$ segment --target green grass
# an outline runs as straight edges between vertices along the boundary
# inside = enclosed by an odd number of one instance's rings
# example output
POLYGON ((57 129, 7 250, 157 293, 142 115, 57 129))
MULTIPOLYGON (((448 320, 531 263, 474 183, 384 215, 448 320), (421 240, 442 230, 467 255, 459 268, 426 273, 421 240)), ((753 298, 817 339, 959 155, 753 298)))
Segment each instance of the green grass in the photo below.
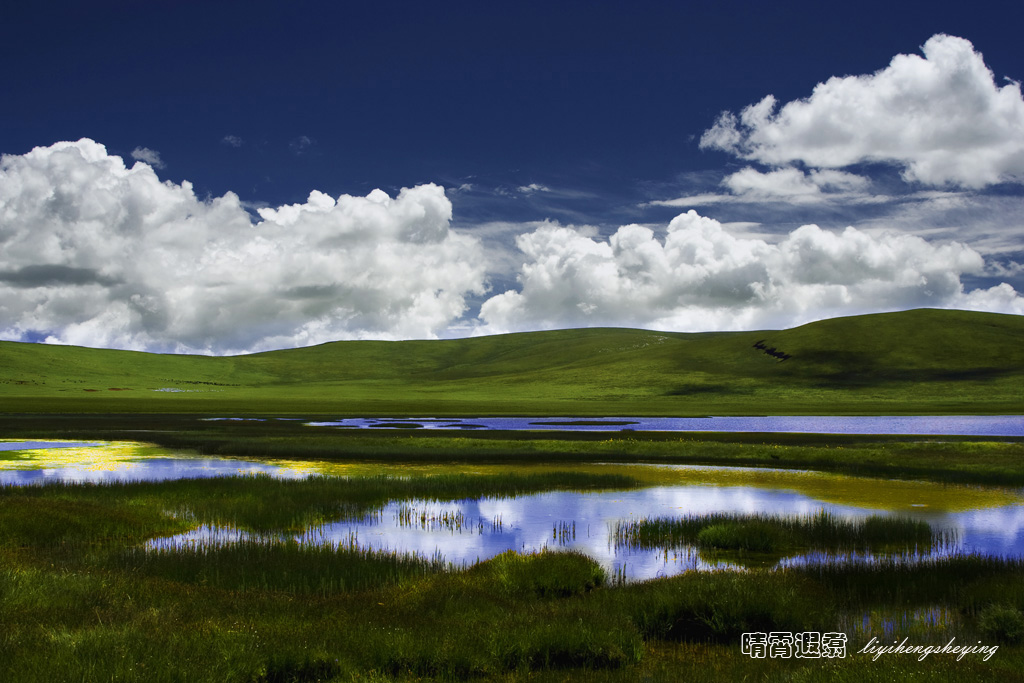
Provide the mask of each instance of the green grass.
POLYGON ((198 415, 0 415, 0 438, 58 438, 82 440, 145 440, 172 449, 185 449, 209 456, 229 456, 256 459, 425 464, 430 463, 533 463, 636 462, 743 466, 820 470, 867 476, 1015 486, 1024 486, 1024 438, 944 437, 940 438, 790 434, 699 433, 503 432, 477 432, 445 434, 433 431, 341 430, 328 427, 309 427, 298 421, 236 422, 203 420, 198 415))
POLYGON ((1024 317, 948 310, 917 310, 827 320, 788 330, 689 334, 623 329, 583 329, 514 334, 458 340, 385 342, 367 341, 338 342, 307 348, 230 357, 183 356, 0 342, 0 410, 11 412, 291 413, 463 415, 482 414, 573 415, 892 414, 1022 413, 1024 404, 1019 388, 1024 377, 1024 317))
POLYGON ((898 558, 881 559, 869 565, 815 564, 792 570, 812 579, 825 588, 836 600, 848 605, 887 605, 904 607, 939 602, 957 605, 967 612, 974 613, 987 605, 1008 603, 1017 609, 1024 609, 1024 558, 1007 560, 966 555, 940 558, 908 563, 898 558))
POLYGON ((692 544, 702 549, 737 551, 786 555, 810 549, 828 551, 868 551, 927 550, 944 539, 934 534, 927 523, 903 518, 873 516, 860 520, 845 520, 823 511, 811 516, 786 517, 762 514, 748 515, 725 513, 686 516, 681 518, 648 518, 618 522, 610 533, 616 547, 671 548, 692 544))
POLYGON ((260 533, 301 531, 311 526, 362 516, 394 499, 454 500, 486 496, 512 496, 546 490, 620 489, 636 486, 638 481, 625 475, 557 472, 476 476, 461 474, 407 478, 390 476, 344 478, 315 476, 295 481, 265 476, 170 480, 165 482, 81 484, 51 483, 40 486, 0 486, 0 541, 16 545, 61 545, 69 542, 100 543, 113 538, 121 542, 134 542, 157 535, 173 534, 201 524, 235 527, 260 533))
MULTIPOLYGON (((1018 414, 1024 412, 1024 318, 994 314, 925 310, 830 320, 784 331, 684 334, 614 329, 572 330, 431 342, 342 342, 305 349, 223 358, 191 357, 0 342, 0 436, 138 440, 210 454, 382 464, 558 463, 562 473, 318 479, 295 483, 256 478, 106 485, 65 485, 0 490, 0 680, 253 681, 527 680, 654 681, 1024 681, 1024 568, 1021 561, 957 556, 916 565, 894 560, 866 566, 825 564, 779 571, 699 572, 637 584, 617 585, 590 559, 573 553, 505 554, 465 570, 410 556, 252 541, 235 547, 140 552, 141 542, 207 522, 270 534, 365 513, 390 500, 508 495, 554 488, 627 487, 635 480, 566 471, 593 461, 686 463, 805 469, 947 481, 1024 486, 1024 443, 1011 439, 916 439, 798 435, 571 434, 481 433, 450 435, 342 432, 287 423, 211 423, 199 417, 233 415, 437 415, 1018 414), (852 633, 850 652, 896 627, 925 643, 997 641, 1001 649, 990 661, 848 657, 840 661, 753 660, 739 654, 739 634, 751 630, 843 630, 852 633)), ((749 530, 735 520, 719 520, 721 528, 704 541, 733 544, 749 530)), ((851 531, 832 527, 833 539, 851 531)))
MULTIPOLYGON (((402 498, 483 496, 498 492, 627 485, 627 480, 556 472, 542 477, 453 476, 274 482, 266 477, 106 485, 79 484, 0 489, 0 679, 32 682, 57 680, 200 681, 579 680, 617 681, 848 680, 1020 680, 1024 656, 1019 627, 1024 607, 1024 568, 1022 561, 956 557, 915 565, 891 561, 865 567, 827 565, 779 571, 699 572, 634 584, 616 585, 595 562, 577 553, 504 554, 465 569, 403 555, 256 541, 229 547, 142 552, 138 546, 144 539, 204 520, 285 529, 299 519, 324 518, 402 498), (988 662, 934 658, 924 662, 852 656, 871 636, 852 628, 870 614, 880 627, 923 611, 940 610, 945 617, 926 624, 911 616, 916 643, 999 642, 1000 652, 988 662), (752 660, 739 653, 739 635, 750 630, 799 632, 850 629, 849 658, 834 662, 752 660), (260 511, 264 498, 280 513, 260 511)), ((808 525, 826 539, 845 532, 833 524, 808 525)), ((864 529, 871 540, 888 536, 864 529)))
POLYGON ((411 554, 385 552, 360 549, 353 542, 340 547, 324 545, 301 545, 294 541, 286 542, 269 538, 240 541, 224 545, 202 544, 188 547, 147 549, 140 546, 128 547, 110 557, 107 566, 112 569, 185 583, 237 591, 281 591, 325 596, 393 584, 445 571, 451 567, 441 559, 423 559, 411 554))

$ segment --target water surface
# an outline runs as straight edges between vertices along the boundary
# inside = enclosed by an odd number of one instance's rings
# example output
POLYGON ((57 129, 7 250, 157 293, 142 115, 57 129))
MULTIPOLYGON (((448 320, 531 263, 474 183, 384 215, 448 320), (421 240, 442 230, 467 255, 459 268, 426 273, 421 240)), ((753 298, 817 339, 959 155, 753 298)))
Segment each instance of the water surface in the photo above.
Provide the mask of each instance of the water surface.
MULTIPOLYGON (((599 561, 611 575, 634 581, 665 576, 692 569, 739 568, 734 561, 704 555, 693 547, 646 550, 618 547, 610 540, 614 523, 651 517, 679 517, 714 513, 812 515, 822 511, 851 520, 876 515, 897 515, 927 521, 933 530, 946 532, 950 543, 906 555, 908 561, 960 552, 1005 557, 1024 556, 1024 498, 1016 491, 912 482, 901 482, 792 471, 662 465, 618 466, 591 465, 586 468, 637 474, 675 483, 618 491, 554 491, 521 496, 440 502, 426 500, 392 501, 367 517, 311 527, 301 534, 275 536, 304 543, 338 545, 439 556, 457 565, 469 565, 508 550, 533 552, 545 549, 576 549, 599 561)), ((245 530, 202 527, 184 534, 152 541, 150 547, 232 542, 251 537, 245 530)), ((836 558, 819 552, 781 558, 777 566, 836 558)), ((870 562, 876 559, 871 554, 842 555, 844 561, 870 562)))
MULTIPOLYGON (((340 544, 433 556, 439 554, 456 565, 471 564, 508 550, 531 552, 546 548, 579 550, 599 561, 613 575, 634 580, 674 574, 689 569, 737 567, 734 562, 703 555, 694 547, 641 550, 618 547, 609 539, 614 523, 648 517, 676 517, 714 513, 810 515, 823 511, 851 520, 872 515, 900 515, 922 520, 953 538, 950 544, 913 555, 909 559, 960 552, 1013 557, 1024 556, 1024 498, 1021 491, 1003 488, 864 478, 820 472, 774 469, 658 464, 415 465, 310 461, 255 461, 201 457, 134 442, 70 442, 40 441, 22 442, 17 450, 6 448, 0 463, 0 484, 19 485, 56 481, 89 482, 172 479, 261 473, 276 477, 393 475, 422 476, 445 473, 486 474, 545 472, 570 470, 631 475, 641 481, 641 488, 615 491, 559 491, 512 497, 441 502, 424 500, 392 501, 364 519, 340 521, 312 528, 292 537, 303 543, 340 544)), ((249 535, 245 530, 200 527, 188 533, 151 542, 151 546, 234 542, 249 535)), ((824 559, 820 552, 779 559, 778 566, 824 559)), ((871 555, 847 556, 849 561, 873 561, 871 555)))
POLYGON ((347 418, 331 421, 308 422, 312 426, 329 426, 350 429, 511 430, 606 431, 753 432, 775 432, 841 434, 1008 436, 1024 436, 1024 415, 969 416, 758 416, 736 417, 618 417, 592 418, 564 417, 549 418, 527 417, 415 418, 347 418))
POLYGON ((31 440, 2 440, 0 443, 0 451, 11 451, 42 450, 64 448, 81 448, 92 447, 102 445, 100 442, 88 442, 74 441, 52 440, 47 441, 31 440))
MULTIPOLYGON (((720 557, 707 557, 692 546, 646 550, 615 546, 610 537, 616 521, 658 517, 675 517, 721 512, 747 514, 813 515, 823 510, 846 519, 895 514, 891 511, 834 504, 815 499, 795 491, 764 489, 753 486, 715 486, 691 485, 608 492, 550 492, 507 498, 489 498, 444 502, 420 500, 392 502, 365 518, 322 525, 289 537, 303 543, 345 545, 355 542, 361 548, 417 553, 424 557, 440 556, 457 565, 469 565, 508 550, 532 552, 544 549, 576 549, 597 560, 612 575, 638 581, 694 569, 739 568, 735 563, 720 557)), ((1003 557, 1024 556, 1024 506, 1017 504, 959 512, 926 509, 900 512, 904 516, 924 520, 935 530, 947 531, 952 542, 906 556, 912 560, 960 552, 1003 557)), ((205 526, 188 533, 151 542, 150 547, 232 542, 250 535, 237 529, 213 529, 205 526)), ((778 560, 778 567, 798 562, 834 560, 835 556, 815 551, 778 560)), ((864 553, 839 556, 846 561, 871 562, 873 555, 864 553)))
POLYGON ((307 476, 310 472, 299 467, 283 467, 278 464, 226 458, 212 458, 177 452, 150 444, 122 441, 82 442, 50 440, 0 441, 0 449, 4 454, 0 462, 0 485, 20 485, 59 482, 75 483, 94 482, 160 481, 173 479, 262 474, 287 478, 307 476))

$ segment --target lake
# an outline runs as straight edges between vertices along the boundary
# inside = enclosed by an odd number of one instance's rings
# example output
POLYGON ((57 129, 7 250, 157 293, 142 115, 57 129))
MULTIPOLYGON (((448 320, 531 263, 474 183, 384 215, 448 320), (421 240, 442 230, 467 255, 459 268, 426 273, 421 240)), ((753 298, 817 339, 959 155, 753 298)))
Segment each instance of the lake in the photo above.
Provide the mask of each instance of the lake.
POLYGON ((73 448, 80 448, 93 447, 103 445, 99 442, 56 441, 33 441, 18 440, 16 441, 0 441, 0 451, 46 450, 50 449, 73 448))
MULTIPOLYGON (((573 470, 625 474, 641 479, 643 488, 614 491, 558 491, 513 497, 442 502, 421 500, 393 501, 364 518, 331 523, 288 537, 307 543, 347 545, 352 539, 361 547, 442 556, 456 565, 470 564, 508 550, 576 549, 598 560, 611 575, 632 581, 674 574, 690 569, 737 568, 735 561, 705 555, 693 547, 651 550, 616 547, 610 536, 616 521, 715 513, 811 515, 824 510, 842 518, 859 519, 872 515, 912 517, 948 534, 949 543, 910 556, 910 560, 959 552, 1012 557, 1024 556, 1024 498, 1021 491, 998 488, 865 478, 806 471, 678 465, 574 464, 570 465, 409 465, 304 461, 253 461, 189 456, 134 442, 22 442, 22 450, 13 450, 7 440, 0 466, 0 483, 11 485, 41 484, 50 481, 117 481, 256 474, 293 478, 317 474, 340 476, 435 474, 440 472, 490 474, 508 472, 573 470)), ((151 541, 150 546, 231 542, 248 536, 245 530, 201 527, 185 534, 151 541)), ((820 554, 807 553, 778 559, 775 566, 822 560, 820 554)), ((870 554, 840 558, 852 561, 872 561, 870 554)))
POLYGON ((60 481, 69 483, 131 481, 156 481, 185 478, 264 474, 281 477, 305 477, 311 472, 270 463, 223 458, 213 458, 182 455, 154 445, 135 442, 88 442, 57 440, 0 440, 0 485, 41 484, 60 481))
MULTIPOLYGON (((364 518, 323 525, 295 535, 278 537, 313 544, 347 545, 354 541, 358 547, 416 553, 425 557, 439 556, 457 565, 469 565, 508 550, 531 552, 544 549, 577 550, 597 560, 611 575, 632 581, 671 575, 693 569, 740 568, 735 562, 705 556, 694 547, 647 550, 616 546, 610 536, 616 522, 653 517, 676 517, 720 512, 745 514, 812 515, 823 510, 845 519, 859 519, 873 515, 897 515, 925 521, 935 530, 946 531, 950 542, 924 552, 909 554, 912 560, 964 552, 1003 557, 1024 556, 1024 501, 1016 495, 986 507, 956 510, 935 502, 937 490, 927 491, 927 484, 906 498, 896 507, 874 507, 845 503, 841 492, 834 503, 804 491, 756 484, 760 470, 747 472, 747 485, 723 485, 715 481, 718 468, 698 468, 709 475, 706 482, 615 491, 555 491, 515 497, 443 502, 420 500, 394 501, 364 518)), ((203 527, 188 533, 152 541, 150 547, 229 542, 251 537, 244 530, 203 527)), ((817 553, 804 553, 778 560, 776 566, 838 558, 817 553)), ((858 485, 882 487, 881 495, 906 494, 908 490, 886 485, 885 480, 864 480, 858 485)), ((839 556, 848 561, 872 561, 871 554, 839 556)), ((937 486, 955 500, 958 487, 937 486)), ((829 483, 830 475, 824 475, 809 488, 829 483)), ((849 481, 831 481, 838 488, 851 485, 849 481)), ((669 470, 693 470, 685 466, 668 466, 669 470)), ((802 473, 809 479, 818 479, 811 473, 802 473)))
POLYGON ((766 416, 728 417, 618 417, 588 418, 566 417, 556 418, 517 417, 433 418, 370 418, 356 417, 327 421, 308 422, 312 426, 327 426, 350 429, 510 430, 607 431, 748 432, 781 432, 835 434, 940 435, 995 436, 1024 437, 1024 416, 766 416))

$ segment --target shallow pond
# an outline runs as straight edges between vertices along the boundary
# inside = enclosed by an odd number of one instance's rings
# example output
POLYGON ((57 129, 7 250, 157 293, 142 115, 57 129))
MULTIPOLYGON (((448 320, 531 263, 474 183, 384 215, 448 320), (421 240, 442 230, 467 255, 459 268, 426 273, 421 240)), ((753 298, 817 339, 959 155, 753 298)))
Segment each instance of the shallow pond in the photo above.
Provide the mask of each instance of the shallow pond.
POLYGON ((50 450, 51 449, 74 448, 82 448, 100 446, 102 442, 89 442, 67 441, 54 440, 42 441, 0 441, 0 451, 50 450))
POLYGON ((781 432, 835 434, 942 435, 1024 436, 1024 416, 783 416, 664 418, 634 417, 579 418, 493 417, 467 418, 347 418, 331 421, 309 422, 313 426, 329 426, 352 429, 514 430, 603 431, 630 431, 781 432))
MULTIPOLYGON (((545 548, 578 550, 599 561, 612 574, 632 581, 674 574, 687 570, 739 566, 727 558, 706 556, 693 547, 646 550, 616 546, 611 537, 616 522, 655 517, 677 517, 715 513, 812 515, 823 510, 845 519, 859 519, 874 515, 898 515, 926 521, 937 531, 945 531, 949 542, 909 556, 913 559, 959 552, 998 556, 1024 556, 1024 505, 1019 497, 1004 492, 1003 504, 994 496, 991 506, 957 511, 913 500, 932 500, 939 491, 924 491, 929 485, 919 486, 916 497, 896 501, 896 506, 863 507, 842 502, 831 502, 799 490, 760 485, 756 480, 761 471, 749 472, 746 485, 716 483, 713 468, 704 468, 708 482, 649 487, 634 490, 593 492, 557 491, 514 497, 444 502, 420 500, 394 501, 368 517, 328 524, 288 537, 304 543, 347 545, 354 542, 360 547, 416 553, 426 557, 440 556, 457 565, 471 564, 508 550, 531 552, 545 548)), ((245 531, 202 527, 192 532, 150 542, 152 547, 227 542, 249 537, 245 531)), ((805 553, 773 560, 779 566, 795 562, 835 560, 871 561, 870 554, 830 556, 819 553, 805 553)), ((942 487, 952 500, 960 493, 956 487, 942 487)), ((861 486, 883 485, 883 481, 861 482, 861 486)), ((670 466, 668 470, 688 470, 693 468, 670 466)), ((810 481, 811 489, 824 483, 810 481)))
MULTIPOLYGON (((342 521, 313 528, 293 538, 308 543, 346 544, 353 540, 361 547, 441 556, 456 564, 470 564, 510 549, 528 552, 544 548, 577 549, 598 560, 613 575, 634 580, 668 575, 695 568, 738 566, 727 558, 706 556, 693 547, 651 550, 617 547, 610 538, 614 523, 651 517, 676 517, 714 513, 812 515, 823 510, 845 519, 895 515, 920 519, 947 535, 949 542, 912 557, 963 552, 997 556, 1024 556, 1024 500, 1020 491, 998 488, 863 478, 816 472, 770 469, 672 465, 577 464, 533 465, 396 465, 334 463, 315 461, 250 461, 180 455, 154 446, 129 442, 100 442, 94 446, 75 442, 51 442, 44 448, 5 450, 0 458, 0 484, 34 484, 57 480, 70 481, 156 480, 257 473, 293 478, 316 474, 339 476, 389 475, 416 476, 443 473, 491 474, 572 470, 624 474, 640 479, 643 488, 615 491, 559 491, 514 497, 443 502, 419 500, 394 501, 363 519, 342 521)), ((186 534, 152 541, 151 546, 233 541, 247 536, 245 530, 200 528, 186 534)), ((820 552, 772 559, 778 565, 823 559, 820 552)), ((871 556, 861 555, 849 559, 870 562, 871 556)))
POLYGON ((268 463, 234 459, 185 456, 153 445, 134 442, 86 442, 51 440, 18 441, 0 440, 0 485, 40 484, 59 481, 68 483, 128 481, 158 481, 172 479, 209 477, 265 473, 273 476, 294 478, 305 476, 310 472, 268 463))

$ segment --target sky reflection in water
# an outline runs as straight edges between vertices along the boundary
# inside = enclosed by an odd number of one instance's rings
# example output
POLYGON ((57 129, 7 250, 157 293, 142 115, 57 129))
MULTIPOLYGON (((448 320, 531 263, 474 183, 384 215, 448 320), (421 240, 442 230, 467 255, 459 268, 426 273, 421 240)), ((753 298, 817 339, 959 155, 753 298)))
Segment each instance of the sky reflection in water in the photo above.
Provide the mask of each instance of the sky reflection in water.
POLYGON ((122 442, 20 441, 0 441, 0 451, 5 452, 5 458, 0 460, 0 485, 25 485, 52 482, 83 483, 142 481, 157 481, 173 479, 198 478, 264 473, 283 478, 299 478, 308 475, 311 470, 298 467, 284 468, 276 464, 223 458, 212 458, 180 455, 154 445, 135 442, 122 442))
POLYGON ((41 469, 19 470, 0 470, 0 484, 26 485, 58 481, 73 483, 86 483, 149 481, 241 475, 269 474, 281 478, 302 478, 306 474, 282 469, 275 465, 253 462, 213 458, 189 458, 167 457, 135 462, 123 462, 118 469, 98 469, 87 464, 41 469))
MULTIPOLYGON (((530 552, 545 548, 578 550, 599 561, 611 574, 637 580, 672 575, 686 570, 734 566, 726 562, 705 558, 690 547, 677 550, 643 550, 616 548, 609 537, 616 520, 721 512, 811 515, 823 509, 842 517, 854 519, 891 512, 822 502, 795 491, 762 489, 752 486, 717 486, 685 485, 610 492, 550 492, 510 498, 489 498, 451 502, 411 501, 389 503, 378 513, 361 520, 339 522, 308 530, 293 537, 303 542, 346 545, 354 538, 360 547, 417 553, 425 557, 440 555, 453 564, 468 565, 508 550, 530 552)), ((1002 556, 1024 555, 1024 506, 1018 504, 960 512, 900 512, 928 522, 935 528, 956 532, 956 543, 934 551, 936 555, 963 552, 1002 556)), ((151 542, 158 546, 237 540, 237 531, 222 532, 203 527, 190 533, 151 542)), ((870 560, 870 556, 850 556, 850 560, 870 560)))
MULTIPOLYGON (((1001 489, 858 478, 825 473, 765 469, 670 465, 620 465, 578 464, 571 468, 632 474, 654 485, 634 490, 603 492, 549 492, 517 497, 441 502, 416 500, 390 503, 366 519, 328 524, 295 537, 304 542, 346 544, 354 537, 360 547, 417 553, 430 558, 438 554, 456 565, 471 564, 507 550, 529 552, 545 548, 578 550, 598 560, 610 573, 636 580, 675 574, 685 570, 731 566, 725 562, 705 557, 692 548, 665 551, 616 548, 609 539, 615 521, 726 512, 745 514, 811 515, 823 510, 845 518, 898 514, 926 521, 935 529, 955 532, 956 544, 936 551, 940 554, 957 551, 998 556, 1024 556, 1024 505, 1019 493, 1001 489), (457 518, 458 524, 441 522, 457 518)), ((457 466, 432 468, 374 467, 307 462, 270 463, 220 458, 182 457, 150 445, 136 443, 32 442, 33 450, 9 451, 0 463, 0 484, 19 485, 54 481, 91 482, 171 479, 264 473, 277 477, 299 478, 318 472, 329 474, 424 474, 465 469, 457 466)), ((179 536, 154 540, 151 545, 233 542, 247 536, 242 530, 201 528, 179 536)), ((466 471, 494 474, 516 468, 473 466, 466 471)), ((566 465, 533 467, 532 469, 566 469, 566 465)), ((780 565, 806 560, 789 558, 780 565)), ((821 560, 821 552, 808 555, 821 560)), ((863 555, 851 559, 871 560, 863 555)))
POLYGON ((1024 416, 1006 415, 976 416, 796 416, 700 417, 690 418, 668 417, 541 418, 533 417, 429 418, 348 418, 331 421, 308 423, 313 426, 332 426, 351 429, 367 428, 467 430, 648 431, 792 432, 797 433, 850 434, 1024 436, 1024 416))

